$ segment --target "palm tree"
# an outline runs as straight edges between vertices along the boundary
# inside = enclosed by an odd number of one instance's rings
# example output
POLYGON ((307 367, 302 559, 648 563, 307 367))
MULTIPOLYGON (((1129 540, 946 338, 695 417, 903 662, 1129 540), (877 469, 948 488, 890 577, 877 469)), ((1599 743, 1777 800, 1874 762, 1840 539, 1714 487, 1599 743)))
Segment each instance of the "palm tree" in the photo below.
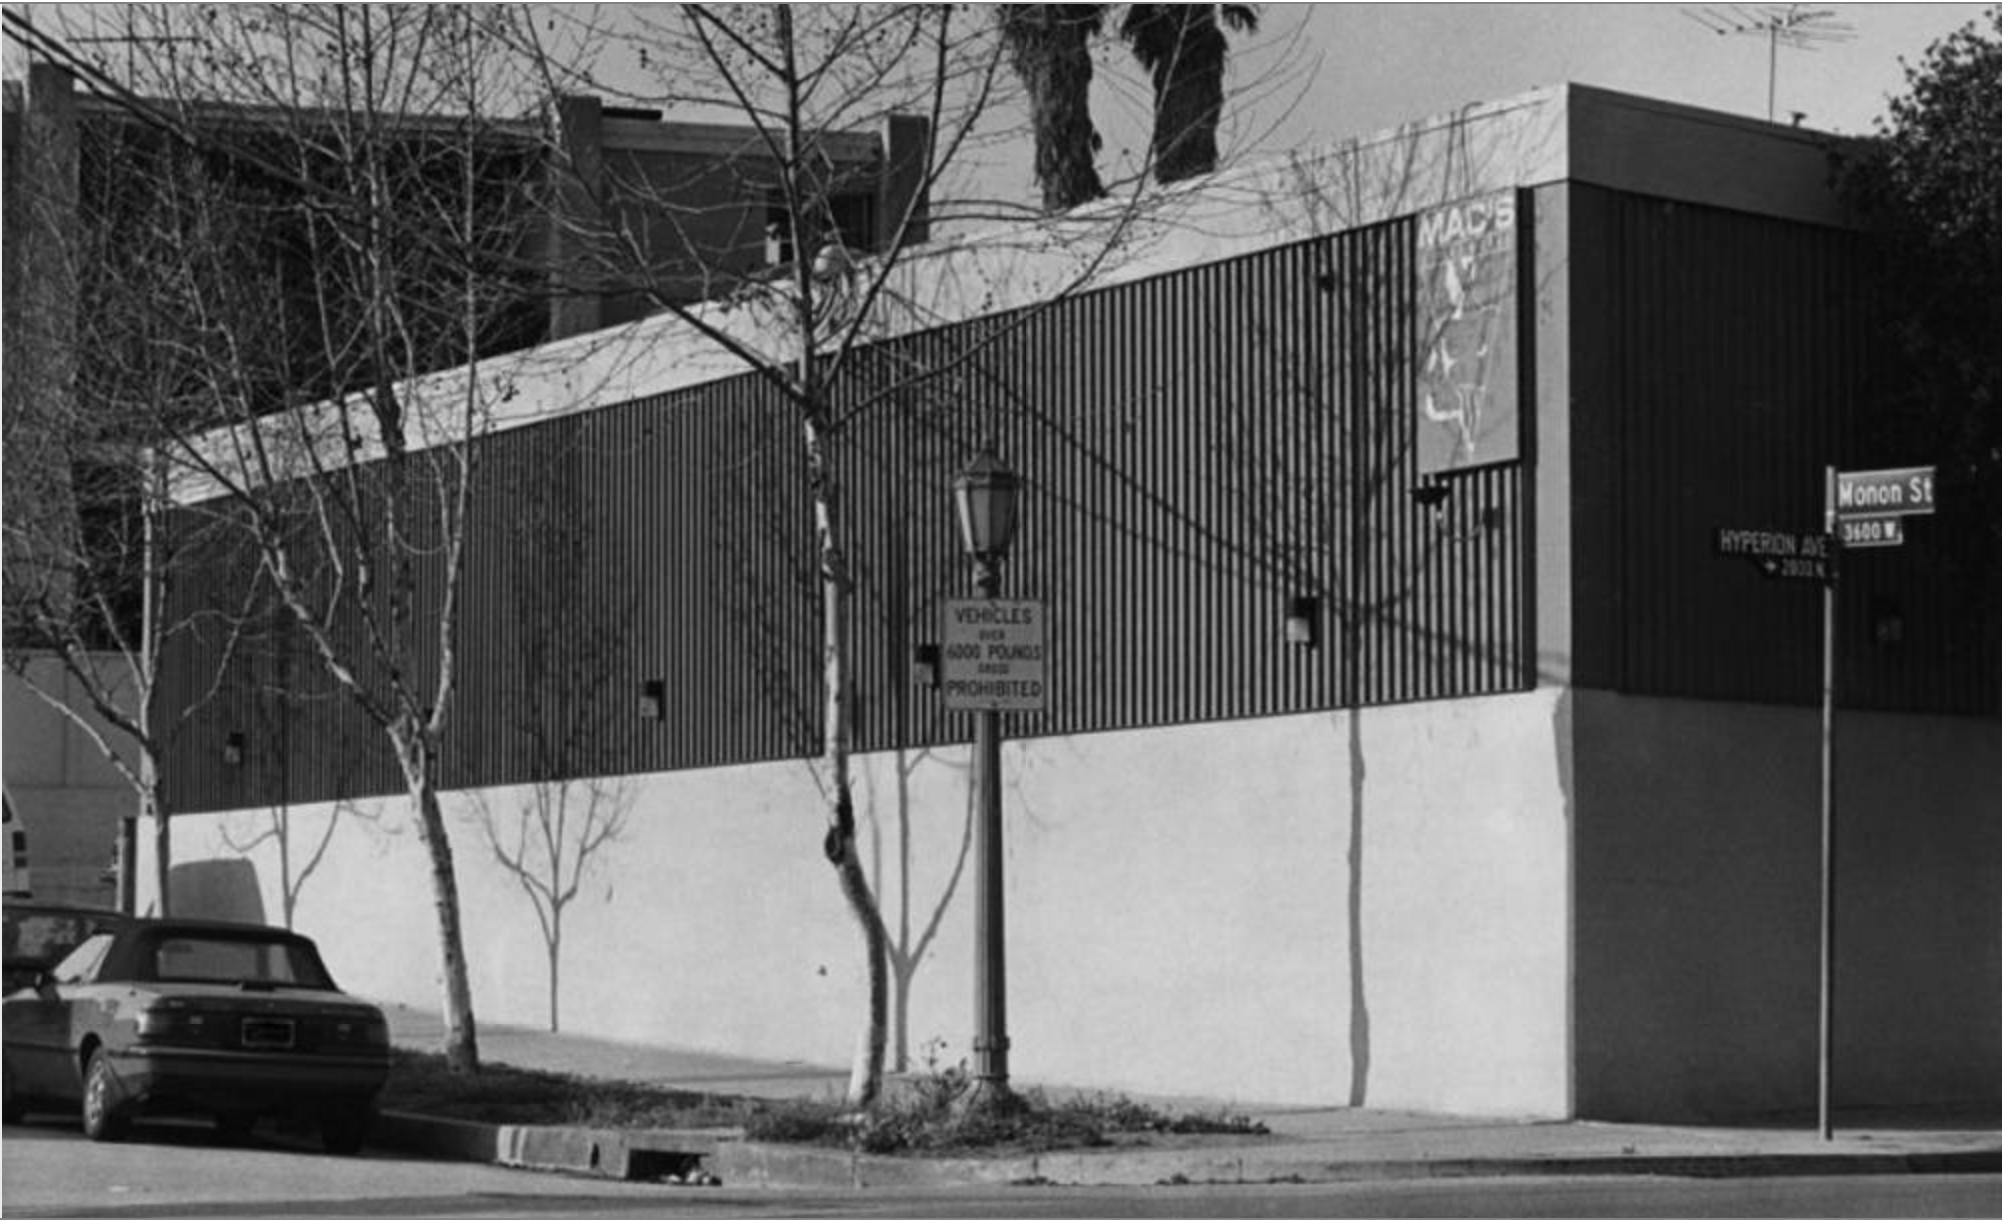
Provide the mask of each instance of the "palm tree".
POLYGON ((1218 161, 1216 134, 1222 109, 1224 72, 1228 51, 1224 27, 1237 34, 1257 30, 1257 7, 1243 4, 1129 4, 1119 33, 1141 65, 1151 74, 1154 94, 1154 122, 1151 147, 1156 181, 1165 184, 1214 171, 1218 161))
POLYGON ((1026 88, 1030 102, 1035 144, 1035 171, 1045 213, 1058 213, 1105 195, 1094 163, 1100 140, 1090 116, 1089 93, 1092 75, 1090 40, 1101 32, 1105 6, 1093 4, 1006 4, 999 8, 1000 30, 1015 71, 1026 88))

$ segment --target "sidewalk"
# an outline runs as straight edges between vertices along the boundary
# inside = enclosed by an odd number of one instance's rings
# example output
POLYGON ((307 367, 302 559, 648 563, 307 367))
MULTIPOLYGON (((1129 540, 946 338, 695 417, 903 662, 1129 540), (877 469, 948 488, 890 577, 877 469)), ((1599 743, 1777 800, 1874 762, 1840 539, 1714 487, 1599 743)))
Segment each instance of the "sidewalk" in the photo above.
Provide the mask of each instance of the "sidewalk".
MULTIPOLYGON (((1173 1182, 1336 1181, 1448 1176, 1599 1175, 1749 1176, 1965 1172, 2002 1173, 2002 1112, 1908 1115, 1877 1112, 1836 1115, 1834 1139, 1823 1142, 1809 1117, 1798 1125, 1686 1126, 1494 1119, 1339 1108, 1309 1109, 1229 1106, 1271 1129, 1267 1137, 1163 1136, 1144 1146, 996 1158, 919 1159, 860 1156, 836 1150, 746 1143, 735 1132, 597 1131, 577 1128, 501 1127, 388 1114, 378 1126, 377 1143, 429 1155, 644 1180, 708 1173, 729 1184, 783 1187, 939 1186, 1034 1181, 1081 1185, 1134 1185, 1173 1182)), ((482 1059, 529 1068, 774 1099, 841 1096, 847 1070, 794 1062, 770 1062, 667 1047, 634 1045, 525 1028, 481 1024, 482 1059)), ((386 1005, 395 1043, 420 1049, 435 1049, 442 1031, 436 1013, 386 1005)), ((1165 1109, 1222 1109, 1220 1102, 1160 1101, 1165 1109)))

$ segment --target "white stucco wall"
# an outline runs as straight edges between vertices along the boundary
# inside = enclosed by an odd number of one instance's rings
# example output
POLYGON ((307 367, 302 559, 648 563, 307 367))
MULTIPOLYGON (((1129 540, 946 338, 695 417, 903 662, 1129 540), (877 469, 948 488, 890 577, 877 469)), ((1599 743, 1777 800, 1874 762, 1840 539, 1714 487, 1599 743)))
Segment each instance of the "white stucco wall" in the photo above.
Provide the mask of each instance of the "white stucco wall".
MULTIPOLYGON (((1329 714, 1012 743, 1006 748, 1008 979, 1015 1079, 1222 1099, 1555 1116, 1567 1106, 1567 828, 1554 734, 1556 695, 1542 693, 1365 710, 1354 769, 1349 716, 1329 714), (1360 837, 1360 922, 1351 924, 1351 853, 1360 837), (1351 978, 1352 943, 1360 943, 1360 978, 1351 978), (1368 1023, 1352 1023, 1357 993, 1368 1023)), ((819 851, 823 815, 808 767, 795 763, 637 777, 631 828, 574 905, 566 938, 565 1026, 581 1033, 837 1065, 847 1063, 863 1012, 858 939, 819 851)), ((373 802, 379 823, 344 812, 322 863, 303 888, 295 923, 320 941, 344 986, 385 1000, 436 1007, 436 957, 422 852, 398 802, 373 802)), ((910 934, 920 934, 961 850, 967 811, 963 749, 915 763, 905 821, 898 817, 894 756, 865 759, 857 797, 893 937, 900 925, 899 825, 910 829, 910 934)), ((491 1022, 534 1023, 544 1015, 542 944, 525 901, 494 864, 469 816, 454 825, 478 1016, 491 1022)), ((909 1045, 942 1037, 948 1062, 971 1053, 971 875, 963 877, 915 983, 909 1045)), ((176 859, 228 858, 266 813, 179 819, 176 859)), ((265 913, 281 916, 275 846, 253 850, 265 913)), ((299 859, 330 814, 323 806, 295 812, 294 853, 299 859)))

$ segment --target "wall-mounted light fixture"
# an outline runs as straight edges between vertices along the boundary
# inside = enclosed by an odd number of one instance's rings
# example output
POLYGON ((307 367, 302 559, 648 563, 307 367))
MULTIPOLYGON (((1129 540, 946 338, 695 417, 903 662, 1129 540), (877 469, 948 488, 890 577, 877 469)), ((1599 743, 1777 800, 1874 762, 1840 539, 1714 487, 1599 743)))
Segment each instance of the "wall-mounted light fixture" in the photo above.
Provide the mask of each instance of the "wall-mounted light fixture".
POLYGON ((1906 623, 1900 603, 1893 597, 1886 595, 1872 596, 1870 611, 1873 641, 1879 646, 1887 648, 1901 645, 1904 641, 1906 623))
POLYGON ((642 682, 638 708, 641 718, 656 721, 665 720, 665 682, 660 679, 647 679, 642 682))
POLYGON ((1470 527, 1456 530, 1449 525, 1446 505, 1455 490, 1452 481, 1434 476, 1410 489, 1409 494, 1415 503, 1431 510, 1435 532, 1446 541, 1467 542, 1499 531, 1507 518, 1500 506, 1488 505, 1479 508, 1470 527))
POLYGON ((941 646, 936 643, 922 643, 915 646, 913 653, 913 680, 918 685, 935 690, 939 687, 941 680, 942 659, 941 646))
POLYGON ((242 765, 245 758, 245 735, 241 732, 232 731, 226 737, 222 753, 222 759, 225 765, 234 767, 242 765))
POLYGON ((1286 643, 1298 647, 1310 648, 1318 645, 1321 604, 1319 597, 1308 595, 1294 596, 1289 600, 1284 629, 1286 643))

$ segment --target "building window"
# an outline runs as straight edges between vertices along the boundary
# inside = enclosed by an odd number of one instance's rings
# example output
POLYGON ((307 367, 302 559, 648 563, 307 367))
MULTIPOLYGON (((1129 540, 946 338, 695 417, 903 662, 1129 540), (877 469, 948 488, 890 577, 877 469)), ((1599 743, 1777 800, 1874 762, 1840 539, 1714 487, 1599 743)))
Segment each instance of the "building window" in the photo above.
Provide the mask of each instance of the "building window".
MULTIPOLYGON (((832 195, 823 202, 827 213, 822 219, 828 230, 828 238, 853 251, 869 251, 874 249, 874 227, 875 197, 867 192, 832 195)), ((792 227, 782 192, 768 193, 766 207, 766 262, 773 267, 793 262, 792 227)))

